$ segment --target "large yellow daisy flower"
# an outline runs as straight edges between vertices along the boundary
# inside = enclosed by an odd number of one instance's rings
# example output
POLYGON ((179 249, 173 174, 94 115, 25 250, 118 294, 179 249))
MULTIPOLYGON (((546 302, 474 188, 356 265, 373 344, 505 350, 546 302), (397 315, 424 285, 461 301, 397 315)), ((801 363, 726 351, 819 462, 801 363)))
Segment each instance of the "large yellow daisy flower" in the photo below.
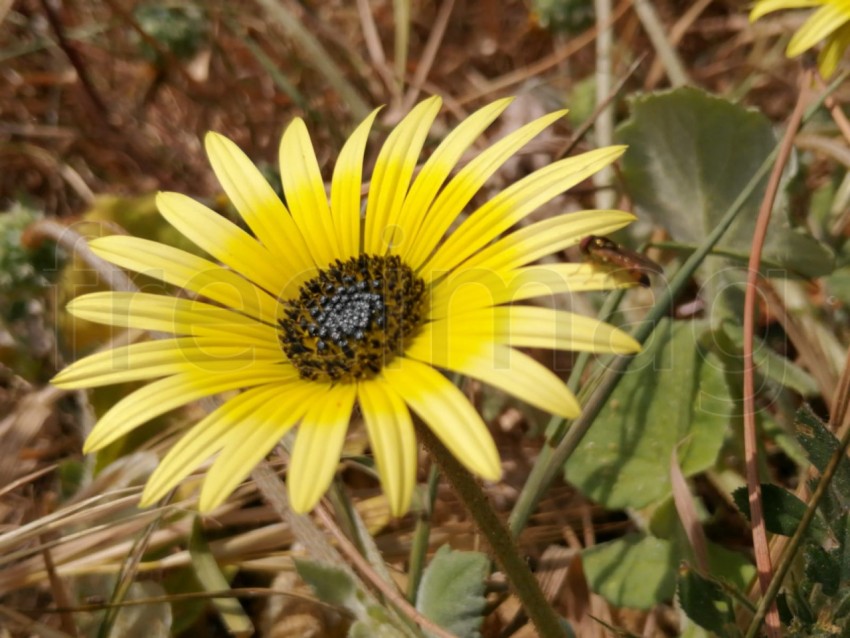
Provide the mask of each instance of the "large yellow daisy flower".
POLYGON ((295 118, 282 137, 279 157, 285 204, 243 153, 230 140, 211 132, 205 144, 214 171, 251 233, 183 194, 161 192, 156 201, 164 218, 214 259, 208 260, 159 243, 122 235, 93 240, 90 247, 104 260, 186 289, 190 298, 143 293, 101 292, 78 297, 67 308, 74 315, 91 321, 176 335, 95 354, 68 366, 52 383, 70 389, 156 378, 114 405, 98 422, 85 443, 85 452, 101 449, 152 418, 206 396, 241 389, 190 429, 162 460, 143 490, 142 505, 153 503, 211 457, 215 457, 202 485, 199 506, 203 512, 220 505, 291 427, 299 425, 286 478, 292 507, 299 512, 311 510, 331 483, 355 405, 361 410, 384 490, 395 515, 407 511, 416 479, 417 451, 411 409, 470 470, 491 481, 500 478, 500 459, 489 431, 463 393, 436 368, 464 374, 513 394, 526 402, 565 417, 576 417, 580 407, 559 377, 516 347, 532 347, 626 353, 640 347, 629 335, 592 318, 516 302, 546 294, 611 287, 617 282, 586 264, 531 265, 541 257, 577 243, 583 236, 613 232, 634 220, 631 214, 610 209, 564 214, 511 230, 536 208, 617 159, 625 149, 613 146, 554 162, 501 191, 463 218, 465 206, 507 159, 565 112, 540 117, 496 142, 449 177, 461 157, 511 101, 499 100, 470 115, 438 145, 417 173, 417 160, 442 101, 433 97, 417 105, 390 134, 377 159, 363 216, 361 204, 363 154, 375 113, 366 118, 343 147, 334 171, 329 200, 304 122, 295 118))
POLYGON ((835 72, 844 53, 850 44, 850 0, 758 0, 750 13, 750 20, 754 21, 769 13, 779 10, 813 8, 819 7, 793 36, 787 46, 786 53, 787 57, 796 57, 823 41, 824 45, 819 54, 818 64, 821 75, 826 79, 835 72))

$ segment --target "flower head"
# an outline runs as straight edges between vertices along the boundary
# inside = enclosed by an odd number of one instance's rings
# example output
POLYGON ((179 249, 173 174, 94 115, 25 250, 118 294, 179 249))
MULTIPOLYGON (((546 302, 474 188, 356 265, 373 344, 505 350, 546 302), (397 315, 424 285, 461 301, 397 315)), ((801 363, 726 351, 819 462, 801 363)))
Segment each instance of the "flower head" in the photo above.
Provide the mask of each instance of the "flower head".
POLYGON ((205 396, 239 390, 191 428, 168 452, 146 484, 142 504, 154 502, 213 456, 201 490, 199 509, 206 511, 219 505, 293 426, 298 426, 286 481, 294 510, 311 510, 332 481, 353 411, 359 406, 391 510, 399 515, 408 509, 416 477, 417 451, 411 409, 470 470, 491 481, 500 478, 500 459, 489 431, 469 401, 438 369, 471 376, 553 413, 574 418, 580 406, 558 376, 517 347, 533 347, 627 353, 639 348, 627 334, 593 319, 558 310, 517 303, 539 295, 613 287, 618 281, 586 264, 533 264, 541 257, 579 242, 585 235, 610 233, 633 221, 632 214, 608 209, 564 214, 513 230, 531 211, 620 157, 623 147, 604 148, 553 163, 514 183, 462 218, 462 212, 492 174, 534 136, 564 114, 559 111, 533 121, 491 145, 450 177, 463 154, 511 101, 499 100, 470 115, 436 147, 417 173, 416 163, 441 103, 433 97, 417 105, 390 134, 378 156, 361 218, 362 163, 374 112, 353 133, 338 156, 328 197, 304 122, 296 118, 284 132, 279 150, 285 205, 242 151, 221 135, 209 133, 205 144, 215 173, 250 233, 182 194, 161 192, 156 203, 165 219, 212 257, 208 260, 156 242, 124 236, 100 237, 89 244, 99 256, 124 268, 158 278, 190 293, 180 298, 146 293, 101 292, 78 297, 67 308, 78 317, 106 324, 164 332, 175 336, 131 345, 82 358, 52 380, 63 388, 91 387, 127 381, 151 380, 104 413, 86 441, 85 451, 100 449, 156 416, 205 396))
POLYGON ((789 9, 818 8, 792 37, 786 49, 786 54, 789 58, 800 55, 822 41, 825 43, 818 56, 818 64, 821 75, 825 78, 830 77, 836 70, 843 54, 850 44, 850 0, 758 0, 750 13, 750 20, 754 21, 769 13, 779 10, 789 9))

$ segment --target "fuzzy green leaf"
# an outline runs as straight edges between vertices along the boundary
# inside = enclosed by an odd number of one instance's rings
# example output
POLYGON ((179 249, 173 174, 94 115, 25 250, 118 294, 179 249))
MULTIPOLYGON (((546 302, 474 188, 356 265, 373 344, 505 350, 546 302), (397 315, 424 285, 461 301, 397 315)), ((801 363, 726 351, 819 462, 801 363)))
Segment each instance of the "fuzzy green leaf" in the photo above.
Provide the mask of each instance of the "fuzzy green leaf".
POLYGON ((455 551, 443 545, 437 552, 424 572, 417 596, 416 608, 431 620, 460 638, 478 638, 486 605, 485 592, 485 579, 488 575, 490 562, 486 555, 478 552, 455 551))
MULTIPOLYGON (((697 246, 711 232, 775 146, 776 139, 770 122, 760 113, 692 88, 682 88, 636 98, 632 104, 632 116, 618 131, 618 139, 630 147, 623 159, 623 173, 629 193, 642 212, 668 231, 676 241, 697 246)), ((764 253, 764 264, 772 266, 770 276, 787 276, 791 274, 813 277, 828 274, 833 269, 834 258, 831 251, 811 236, 789 226, 787 216, 774 215, 764 253)), ((759 204, 764 192, 766 178, 749 198, 732 226, 718 245, 717 250, 748 256, 759 204)))

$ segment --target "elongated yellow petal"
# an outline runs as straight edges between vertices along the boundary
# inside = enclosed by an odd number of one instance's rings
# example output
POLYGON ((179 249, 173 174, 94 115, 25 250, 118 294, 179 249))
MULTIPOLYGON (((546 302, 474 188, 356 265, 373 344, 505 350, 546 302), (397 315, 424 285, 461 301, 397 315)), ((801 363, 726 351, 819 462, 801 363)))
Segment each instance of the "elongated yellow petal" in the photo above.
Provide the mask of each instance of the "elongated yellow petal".
POLYGON ((102 448, 120 438, 143 423, 174 409, 201 398, 231 390, 272 383, 284 384, 298 378, 295 370, 289 365, 258 363, 245 371, 211 374, 183 373, 152 382, 122 399, 103 415, 90 434, 85 443, 84 452, 88 453, 102 448))
POLYGON ((277 265, 278 261, 269 250, 243 230, 193 199, 178 193, 165 192, 158 194, 156 202, 160 212, 171 225, 205 251, 249 280, 262 287, 275 298, 285 294, 297 281, 300 272, 283 272, 277 265))
MULTIPOLYGON (((232 430, 226 437, 225 446, 209 471, 202 488, 199 504, 199 511, 208 512, 220 505, 249 474, 256 465, 273 449, 288 430, 299 421, 312 403, 324 396, 324 388, 301 382, 257 410, 250 420, 251 428, 240 426, 239 430, 232 430)), ((338 462, 339 450, 334 455, 338 462)))
POLYGON ((58 387, 67 388, 95 387, 112 384, 149 379, 181 373, 195 373, 200 374, 226 372, 234 372, 247 369, 259 361, 286 363, 286 358, 278 347, 259 348, 255 343, 240 343, 238 338, 183 337, 138 343, 97 353, 76 361, 57 374, 51 382, 58 387))
POLYGON ((408 251, 404 256, 407 263, 417 269, 434 250, 442 237, 454 222, 472 198, 484 184, 515 152, 552 123, 564 115, 567 111, 557 111, 535 120, 521 127, 493 144, 467 164, 445 187, 429 210, 408 251))
POLYGON ((94 322, 117 326, 177 334, 219 337, 237 336, 240 343, 255 342, 262 346, 277 343, 277 329, 235 312, 202 302, 145 293, 119 292, 98 292, 75 298, 68 304, 67 309, 74 316, 94 322))
POLYGON ((415 485, 417 461, 417 445, 410 414, 403 400, 381 378, 360 382, 358 389, 358 398, 363 414, 383 489, 387 496, 393 516, 400 516, 407 512, 415 485))
POLYGON ((577 244, 582 238, 592 234, 604 235, 620 229, 637 219, 633 214, 616 210, 585 210, 548 219, 527 226, 502 238, 475 254, 462 264, 458 269, 504 270, 513 269, 531 263, 539 258, 577 244))
POLYGON ((827 40, 818 57, 818 67, 823 78, 830 78, 835 72, 845 52, 850 46, 850 24, 846 24, 834 32, 832 36, 827 40))
POLYGON ((367 205, 363 252, 375 254, 385 254, 392 245, 400 212, 421 150, 431 125, 440 109, 441 99, 435 96, 419 103, 395 128, 388 137, 379 154, 372 177, 367 205))
POLYGON ((292 509, 297 512, 307 512, 313 508, 330 485, 337 467, 356 396, 357 386, 352 383, 332 386, 327 392, 314 400, 307 411, 297 433, 287 477, 287 487, 292 509))
POLYGON ((319 166, 304 121, 296 117, 286 129, 283 135, 279 149, 279 157, 281 176, 284 194, 294 219, 306 241, 312 255, 318 267, 323 268, 339 256, 339 244, 332 218, 319 166))
POLYGON ((592 263, 557 263, 553 264, 539 264, 511 270, 499 270, 472 268, 454 271, 438 282, 431 290, 428 319, 440 319, 452 314, 462 314, 471 310, 534 298, 569 292, 604 290, 629 287, 636 284, 623 278, 619 278, 606 271, 601 271, 592 263))
POLYGON ((814 46, 831 35, 839 28, 850 21, 850 2, 833 1, 825 4, 812 14, 800 29, 794 34, 789 42, 786 52, 787 57, 796 57, 814 46))
POLYGON ((460 346, 436 332, 425 330, 405 351, 405 356, 478 379, 548 412, 571 419, 579 414, 580 406, 565 384, 551 371, 524 353, 497 343, 483 343, 465 339, 460 346))
POLYGON ((289 384, 279 385, 273 384, 251 389, 227 401, 200 421, 171 448, 148 480, 141 498, 140 506, 145 507, 158 500, 190 474, 205 461, 223 448, 228 434, 237 430, 245 439, 252 429, 261 411, 275 405, 279 396, 289 388, 289 384))
POLYGON ((423 166, 415 180, 405 200, 397 222, 398 230, 396 238, 398 244, 393 251, 405 255, 411 250, 415 242, 420 228, 439 190, 463 154, 480 135, 507 107, 514 98, 505 98, 486 105, 462 121, 454 130, 450 132, 434 151, 423 166))
POLYGON ((343 261, 360 253, 361 199, 362 176, 365 148, 372 125, 380 109, 376 109, 360 124, 344 145, 335 166, 331 189, 331 211, 335 228, 339 239, 340 250, 339 259, 343 261))
POLYGON ((278 262, 287 272, 298 273, 312 270, 315 265, 304 238, 283 203, 262 174, 244 153, 230 139, 211 131, 205 138, 205 146, 215 174, 232 203, 257 238, 274 254, 278 262))
POLYGON ((188 290, 233 309, 240 311, 266 323, 274 325, 277 319, 277 301, 266 292, 237 274, 210 261, 175 248, 156 242, 128 236, 117 235, 95 239, 89 242, 90 247, 99 257, 122 267, 188 290))
POLYGON ((504 190, 473 213, 441 246, 423 270, 426 279, 432 279, 434 273, 447 272, 475 253, 538 207, 612 163, 626 150, 624 146, 612 146, 588 152, 578 156, 564 159, 538 170, 504 190))
POLYGON ((780 10, 810 8, 819 6, 823 4, 825 0, 758 0, 753 7, 749 15, 750 22, 757 20, 767 14, 773 12, 780 10))
POLYGON ((430 366, 409 358, 397 358, 383 369, 381 375, 387 382, 422 419, 443 443, 467 468, 488 480, 498 480, 501 475, 501 464, 495 444, 486 426, 479 415, 462 392, 440 373, 430 366))
POLYGON ((449 335, 457 345, 469 338, 485 339, 489 337, 499 343, 516 347, 538 347, 551 349, 585 351, 604 353, 632 354, 640 350, 640 344, 624 332, 610 325, 592 318, 565 311, 539 307, 517 305, 508 307, 484 308, 460 315, 453 315, 433 323, 431 328, 435 333, 449 335))

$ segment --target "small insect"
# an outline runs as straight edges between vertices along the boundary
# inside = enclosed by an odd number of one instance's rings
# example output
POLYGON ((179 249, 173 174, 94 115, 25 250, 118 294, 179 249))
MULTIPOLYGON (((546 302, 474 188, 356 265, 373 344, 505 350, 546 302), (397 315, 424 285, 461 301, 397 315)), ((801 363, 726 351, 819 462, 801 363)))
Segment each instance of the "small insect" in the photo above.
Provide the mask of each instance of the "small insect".
POLYGON ((631 250, 605 237, 590 235, 581 240, 579 246, 580 250, 588 259, 609 267, 619 272, 624 272, 641 286, 648 287, 650 282, 649 274, 663 274, 662 268, 656 263, 644 255, 631 250))

